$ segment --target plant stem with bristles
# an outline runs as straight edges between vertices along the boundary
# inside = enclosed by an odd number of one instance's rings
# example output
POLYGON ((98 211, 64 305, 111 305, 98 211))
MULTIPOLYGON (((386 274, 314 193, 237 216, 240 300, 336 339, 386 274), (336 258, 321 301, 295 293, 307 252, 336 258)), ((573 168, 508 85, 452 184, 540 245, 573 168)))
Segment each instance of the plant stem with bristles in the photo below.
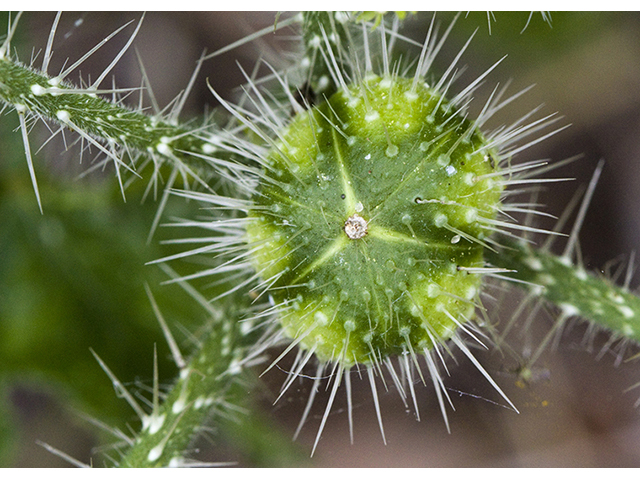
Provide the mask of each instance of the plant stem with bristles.
POLYGON ((122 467, 153 467, 182 466, 186 464, 189 455, 187 450, 202 430, 203 425, 215 414, 236 415, 232 402, 228 401, 227 396, 231 388, 243 378, 242 374, 247 365, 248 351, 255 340, 255 333, 250 332, 250 324, 239 322, 239 317, 244 310, 240 306, 243 302, 237 301, 226 308, 224 317, 214 322, 201 347, 195 351, 187 365, 180 369, 179 378, 162 403, 151 414, 142 416, 142 427, 136 438, 136 442, 118 464, 122 467))
POLYGON ((578 265, 573 264, 566 256, 559 257, 543 250, 531 248, 526 242, 501 237, 500 241, 505 247, 499 252, 486 249, 485 254, 488 262, 512 270, 500 275, 526 283, 516 283, 522 287, 527 288, 560 308, 564 318, 582 317, 603 328, 612 331, 614 335, 640 342, 640 298, 624 288, 618 287, 604 277, 597 277, 578 265))
MULTIPOLYGON (((191 153, 200 156, 210 152, 212 148, 205 131, 198 131, 138 112, 111 102, 97 95, 104 92, 91 88, 83 89, 74 87, 3 56, 0 60, 0 100, 17 110, 19 114, 50 121, 77 132, 86 143, 96 148, 114 163, 121 185, 120 168, 139 176, 133 157, 130 162, 125 162, 125 153, 137 152, 152 158, 157 165, 167 162, 200 183, 204 183, 190 163, 195 163, 191 153)), ((34 173, 32 179, 35 185, 34 173)))

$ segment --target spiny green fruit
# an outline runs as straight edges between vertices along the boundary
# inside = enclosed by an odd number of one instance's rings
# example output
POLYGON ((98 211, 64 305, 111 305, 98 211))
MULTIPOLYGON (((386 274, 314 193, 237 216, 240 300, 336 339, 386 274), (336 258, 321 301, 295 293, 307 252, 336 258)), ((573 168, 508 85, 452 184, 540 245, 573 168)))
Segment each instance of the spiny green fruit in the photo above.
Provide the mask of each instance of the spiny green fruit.
POLYGON ((234 107, 213 91, 214 95, 238 122, 215 146, 233 158, 224 164, 212 157, 223 176, 239 187, 233 196, 187 192, 182 195, 211 204, 217 216, 203 227, 222 236, 210 244, 180 256, 208 252, 216 256, 213 268, 203 270, 200 276, 217 275, 239 280, 229 293, 251 287, 255 298, 269 298, 271 309, 247 312, 247 319, 264 326, 264 333, 244 363, 260 357, 268 347, 286 345, 267 371, 298 346, 279 399, 313 360, 317 359, 311 392, 296 435, 307 420, 316 393, 325 379, 330 393, 314 444, 315 450, 340 386, 345 385, 350 432, 352 428, 351 374, 368 377, 381 433, 385 437, 376 384, 390 378, 406 407, 410 399, 419 419, 414 380, 430 378, 447 427, 447 403, 452 405, 440 369, 447 369, 445 357, 462 353, 515 411, 512 403, 467 347, 469 339, 479 342, 483 322, 474 317, 481 306, 483 276, 506 271, 484 259, 485 249, 499 247, 491 234, 514 229, 535 230, 516 223, 509 213, 530 213, 529 203, 503 204, 508 185, 526 182, 545 161, 512 165, 513 156, 554 132, 518 146, 520 141, 556 121, 550 117, 530 121, 533 112, 486 135, 481 131, 486 121, 523 92, 504 98, 505 88, 494 90, 477 116, 470 117, 467 108, 475 89, 499 61, 448 100, 446 94, 457 77, 456 66, 468 42, 444 73, 434 80, 430 68, 451 27, 439 38, 433 20, 416 63, 405 64, 392 54, 394 43, 402 41, 396 30, 369 31, 365 24, 349 31, 346 46, 334 42, 344 27, 344 15, 327 13, 313 20, 319 27, 305 37, 307 55, 296 73, 312 86, 306 91, 292 89, 290 81, 297 82, 292 72, 273 72, 272 78, 284 88, 277 94, 247 76, 247 95, 234 107), (313 87, 328 82, 333 86, 319 94, 313 87))
POLYGON ((252 261, 276 302, 284 306, 280 321, 288 336, 324 361, 338 361, 347 366, 412 351, 429 349, 451 337, 452 333, 474 315, 481 278, 473 269, 484 266, 483 251, 488 230, 486 221, 495 218, 504 184, 494 179, 498 176, 494 153, 472 122, 457 114, 451 105, 425 83, 400 78, 371 76, 336 93, 320 105, 297 115, 272 147, 247 225, 247 242, 253 246, 252 261))

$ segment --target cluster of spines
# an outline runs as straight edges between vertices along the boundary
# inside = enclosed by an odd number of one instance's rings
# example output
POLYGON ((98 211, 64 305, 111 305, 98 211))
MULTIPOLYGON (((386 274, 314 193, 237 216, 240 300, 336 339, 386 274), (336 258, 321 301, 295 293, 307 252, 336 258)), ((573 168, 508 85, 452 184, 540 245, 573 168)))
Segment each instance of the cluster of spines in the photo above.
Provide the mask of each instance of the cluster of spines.
MULTIPOLYGON (((325 19, 313 33, 307 32, 307 57, 315 52, 302 66, 308 80, 323 84, 329 81, 334 88, 348 90, 350 85, 365 82, 376 70, 371 37, 380 35, 379 48, 380 73, 391 81, 409 72, 393 62, 392 49, 396 41, 405 39, 394 29, 370 33, 366 24, 356 30, 351 26, 351 35, 363 34, 362 42, 347 47, 335 40, 344 36, 342 19, 325 19), (311 66, 311 57, 324 68, 305 70, 311 66), (333 24, 338 31, 326 31, 333 24)), ((414 383, 416 374, 424 381, 419 357, 424 355, 427 370, 433 383, 446 422, 446 405, 451 403, 440 372, 441 367, 446 369, 445 356, 453 354, 451 344, 468 357, 507 402, 515 409, 503 392, 475 358, 465 343, 470 338, 483 344, 478 338, 483 335, 471 321, 453 318, 461 330, 452 334, 449 342, 434 337, 434 348, 416 352, 410 342, 406 345, 397 368, 389 358, 373 352, 365 368, 374 397, 381 431, 384 439, 382 418, 377 399, 377 379, 389 375, 404 402, 410 397, 417 411, 414 383)), ((231 143, 243 146, 249 154, 246 159, 273 173, 274 168, 268 157, 272 150, 286 149, 282 141, 283 126, 288 125, 290 112, 312 107, 303 94, 301 101, 293 95, 286 95, 289 104, 271 104, 272 95, 262 93, 256 82, 248 78, 254 111, 236 107, 218 97, 225 108, 246 128, 254 132, 264 141, 265 147, 247 145, 242 138, 233 139, 231 143)), ((523 139, 546 129, 557 120, 553 115, 531 121, 532 112, 517 121, 488 134, 486 142, 481 148, 502 170, 486 178, 505 187, 538 181, 531 178, 546 169, 546 162, 532 162, 511 166, 511 159, 523 150, 560 130, 547 133, 523 145, 523 139)), ((232 249, 211 246, 208 252, 220 255, 221 265, 201 273, 205 275, 223 274, 237 266, 238 276, 244 271, 243 285, 253 286, 258 297, 264 297, 286 271, 278 268, 277 260, 255 272, 247 258, 262 249, 278 249, 287 244, 296 245, 295 234, 276 245, 270 245, 263 240, 246 245, 244 253, 239 253, 238 248, 247 238, 236 237, 232 249)), ((329 371, 331 392, 314 445, 314 451, 340 386, 345 385, 350 406, 350 376, 354 367, 336 350, 334 360, 318 362, 313 391, 329 371)), ((432 20, 412 77, 414 85, 425 83, 435 56, 439 52, 451 26, 441 38, 437 34, 438 28, 432 20)), ((263 339, 256 347, 256 353, 283 343, 288 345, 267 370, 299 345, 307 330, 294 332, 292 340, 274 318, 263 339)), ((511 235, 510 230, 550 233, 510 221, 510 212, 530 210, 526 204, 507 206, 496 211, 502 218, 483 218, 483 227, 490 232, 511 235)), ((480 130, 489 118, 524 92, 505 98, 506 88, 495 88, 469 131, 480 130)), ((464 116, 475 89, 499 62, 447 102, 447 110, 454 116, 464 116)), ((314 349, 299 349, 289 378, 282 387, 281 397, 314 357, 314 349)), ((450 66, 432 88, 444 97, 448 93, 456 76, 456 64, 469 43, 468 41, 450 66)), ((465 268, 472 275, 490 275, 507 271, 499 262, 495 265, 488 264, 465 268)), ((204 194, 198 198, 219 208, 227 209, 239 200, 228 197, 204 194)), ((294 309, 296 300, 295 296, 274 306, 281 316, 294 309)), ((279 177, 256 170, 250 173, 251 177, 260 181, 277 183, 279 177)), ((487 249, 497 250, 501 245, 493 238, 473 239, 487 249)), ((307 419, 315 394, 312 392, 298 431, 307 419)), ((241 211, 256 209, 251 203, 241 199, 241 211)), ((274 71, 272 77, 283 86, 288 86, 288 82, 274 71)), ((253 221, 250 216, 237 221, 245 223, 253 221)), ((350 408, 348 424, 352 425, 350 408)), ((199 253, 194 250, 184 255, 199 253)), ((191 199, 196 196, 186 193, 191 199)))
MULTIPOLYGON (((148 165, 154 167, 145 197, 152 191, 155 197, 163 175, 162 165, 169 165, 171 173, 167 179, 165 191, 152 232, 156 226, 169 192, 180 175, 187 188, 195 188, 195 183, 204 189, 210 189, 208 183, 212 168, 204 162, 193 161, 215 151, 216 139, 209 124, 196 128, 178 124, 178 117, 200 69, 202 59, 198 62, 188 88, 173 102, 171 111, 157 111, 154 116, 143 113, 142 94, 137 110, 125 105, 122 99, 138 89, 101 89, 100 85, 131 45, 142 24, 142 17, 126 44, 96 80, 79 88, 68 82, 67 78, 88 58, 131 23, 127 23, 112 33, 79 59, 56 75, 49 75, 54 39, 60 16, 59 12, 54 21, 40 67, 36 67, 34 58, 30 66, 26 66, 10 55, 12 37, 20 16, 10 23, 10 32, 0 48, 0 98, 6 107, 12 107, 19 116, 27 163, 40 209, 42 208, 28 135, 36 121, 59 124, 60 128, 54 131, 51 137, 70 131, 78 135, 81 143, 80 156, 93 151, 94 163, 84 175, 112 162, 124 199, 127 183, 123 170, 132 179, 140 176, 148 165)), ((148 81, 143 73, 143 81, 148 81)))
MULTIPOLYGON (((303 106, 290 93, 287 80, 274 72, 274 76, 285 88, 290 104, 274 109, 255 88, 253 89, 254 107, 258 113, 252 113, 250 109, 240 109, 224 103, 240 122, 240 129, 247 126, 268 145, 264 148, 238 135, 216 138, 214 147, 210 142, 198 143, 192 155, 215 163, 218 171, 243 187, 245 199, 255 192, 256 180, 263 178, 259 169, 265 167, 266 152, 273 144, 273 138, 287 121, 287 117, 281 117, 281 112, 291 108, 296 112, 310 105, 303 100, 303 106), (219 149, 244 159, 257 166, 233 164, 210 154, 219 149), (248 123, 244 117, 248 114, 251 119, 248 123), (264 127, 273 131, 265 132, 264 127), (264 112, 270 114, 265 117, 264 112)), ((199 274, 199 276, 211 275, 233 271, 242 281, 231 293, 258 284, 258 297, 265 295, 273 279, 258 281, 261 272, 251 272, 249 262, 239 263, 233 261, 242 250, 243 239, 240 234, 246 221, 242 216, 233 214, 228 217, 212 223, 204 222, 183 222, 184 225, 197 225, 216 232, 215 243, 179 256, 199 253, 213 253, 228 258, 224 263, 199 274)), ((557 130, 538 137, 523 145, 519 145, 524 138, 542 131, 555 121, 551 116, 529 122, 532 112, 510 126, 498 130, 488 135, 488 142, 485 148, 500 148, 500 158, 494 159, 508 166, 503 171, 509 179, 501 180, 505 186, 541 182, 533 179, 533 173, 543 173, 546 167, 542 161, 511 167, 511 157, 528 147, 554 134, 557 130)), ((359 55, 350 54, 339 42, 331 43, 337 36, 320 28, 322 42, 313 41, 322 52, 329 80, 336 87, 361 79, 361 72, 373 71, 367 24, 362 24, 364 35, 362 43, 364 65, 357 63, 359 55)), ((422 376, 414 357, 411 351, 402 357, 398 368, 402 371, 399 377, 390 359, 381 359, 367 367, 367 374, 376 400, 375 376, 383 376, 383 365, 405 402, 409 390, 417 412, 417 408, 412 381, 402 382, 403 378, 413 379, 416 371, 422 376)), ((624 336, 632 336, 636 329, 631 321, 637 318, 638 309, 633 300, 613 289, 602 292, 603 303, 611 299, 612 313, 628 320, 621 324, 620 333, 624 336)), ((68 109, 62 108, 44 113, 24 102, 13 100, 8 102, 19 114, 30 169, 35 187, 35 177, 27 140, 28 127, 25 115, 51 118, 64 126, 65 121, 73 119, 65 114, 68 109)), ((333 380, 331 395, 316 441, 316 445, 338 389, 344 377, 351 413, 350 388, 350 369, 337 363, 319 364, 314 387, 318 385, 325 369, 329 369, 333 380)), ((437 41, 432 21, 416 70, 414 81, 422 81, 429 70, 429 66, 442 44, 449 30, 437 41)), ((446 419, 445 400, 449 400, 434 358, 451 353, 448 345, 444 344, 425 354, 426 364, 446 419)), ((217 209, 247 211, 251 206, 247 200, 230 197, 184 191, 181 195, 211 204, 217 209)), ((115 131, 105 136, 105 127, 96 125, 96 132, 90 132, 85 140, 94 146, 95 137, 106 138, 108 151, 114 156, 104 153, 119 166, 122 151, 128 151, 128 143, 115 131)), ((390 75, 403 74, 391 61, 390 49, 392 44, 400 38, 395 29, 385 31, 383 24, 380 30, 383 47, 381 54, 383 72, 390 75)), ((495 112, 518 97, 520 93, 503 100, 505 90, 495 89, 475 123, 478 129, 495 112)), ((524 252, 519 259, 514 253, 514 266, 522 261, 524 266, 521 270, 525 274, 540 275, 532 265, 546 265, 546 260, 518 245, 516 251, 524 252)), ((54 89, 62 87, 48 83, 52 78, 42 76, 46 83, 39 80, 28 83, 29 90, 22 93, 27 97, 36 98, 57 93, 54 89)), ((474 269, 474 273, 485 275, 502 274, 513 268, 505 259, 497 255, 489 258, 490 264, 474 269)), ((579 315, 594 316, 599 308, 585 304, 584 308, 578 307, 578 300, 561 303, 564 319, 579 315)), ((273 322, 266 332, 276 332, 270 336, 266 334, 253 352, 246 359, 255 358, 268 347, 285 339, 273 322)), ((175 135, 160 137, 156 143, 151 142, 145 147, 147 152, 161 156, 171 151, 169 143, 161 138, 173 140, 189 136, 186 130, 175 135)), ((284 385, 283 392, 288 388, 313 356, 308 352, 299 352, 290 378, 284 385)), ((534 232, 539 230, 526 226, 520 226, 504 220, 496 220, 490 227, 498 233, 507 233, 511 229, 534 232)), ((452 102, 463 113, 476 85, 483 79, 484 75, 455 97, 452 102)), ((461 53, 435 86, 447 94, 456 75, 454 67, 461 53)), ((557 283, 562 284, 566 275, 573 275, 579 280, 585 280, 585 272, 581 267, 571 269, 571 262, 566 260, 560 264, 571 271, 558 272, 557 283)), ((146 432, 160 423, 160 415, 154 407, 154 413, 140 415, 146 432)), ((1 50, 1 64, 16 64, 7 59, 11 37, 15 28, 15 23, 10 25, 9 34, 1 50)), ((530 205, 507 203, 501 208, 501 212, 531 212, 530 205)), ((146 453, 148 460, 159 454, 156 460, 160 461, 166 451, 161 440, 146 453)), ((460 336, 456 335, 451 339, 480 369, 490 379, 471 354, 460 336)), ((279 305, 266 310, 255 317, 270 323, 275 310, 286 310, 289 305, 279 305)), ((494 251, 509 240, 487 239, 487 253, 494 251)), ((313 72, 323 71, 319 66, 306 71, 310 80, 318 81, 313 72)), ((45 74, 51 49, 48 44, 43 68, 45 74)), ((93 99, 100 91, 79 92, 93 99)), ((193 405, 205 402, 206 396, 200 402, 198 397, 193 400, 193 405)), ((382 424, 378 405, 375 399, 381 430, 382 424)), ((172 436, 177 428, 169 421, 172 436)), ((309 411, 308 406, 300 426, 304 423, 309 411)), ((201 241, 203 239, 186 239, 185 241, 201 241)), ((313 400, 313 393, 309 400, 309 407, 313 400)), ((120 131, 129 131, 126 125, 120 131)), ((246 255, 240 253, 240 258, 246 259, 246 255)), ((179 392, 181 388, 179 383, 175 391, 179 392)), ((30 72, 28 68, 21 67, 26 72, 30 72)), ((251 86, 255 83, 248 79, 251 86)), ((551 263, 549 268, 556 268, 551 263)), ((350 426, 352 421, 349 413, 350 426)))
MULTIPOLYGON (((254 322, 247 315, 248 307, 241 297, 217 307, 212 306, 192 292, 192 288, 183 279, 178 279, 181 285, 199 301, 211 315, 206 333, 197 352, 191 358, 183 355, 149 288, 147 293, 179 373, 178 379, 168 393, 160 388, 157 355, 154 350, 153 384, 146 389, 151 393, 151 399, 135 396, 113 373, 96 352, 92 352, 98 363, 112 382, 116 394, 129 404, 141 422, 141 429, 136 433, 126 433, 118 428, 111 427, 96 419, 87 419, 118 440, 108 448, 114 453, 104 449, 102 453, 111 465, 123 467, 152 467, 219 466, 223 463, 202 463, 189 458, 191 447, 213 418, 222 416, 232 418, 238 415, 238 409, 232 398, 239 386, 246 388, 246 370, 262 360, 249 354, 256 335, 254 322)), ((45 444, 45 448, 80 467, 89 467, 50 446, 45 444)), ((171 275, 176 276, 170 269, 166 268, 171 275)))
MULTIPOLYGON (((9 22, 9 33, 0 47, 0 99, 18 114, 30 173, 39 206, 40 200, 28 137, 34 122, 41 121, 60 125, 52 136, 70 131, 79 136, 81 144, 81 156, 97 149, 95 169, 113 162, 123 195, 127 185, 120 171, 125 168, 135 178, 149 165, 154 168, 145 197, 165 180, 165 188, 150 235, 159 223, 162 211, 174 184, 182 176, 186 191, 192 191, 198 183, 202 189, 241 190, 237 172, 244 168, 212 154, 223 135, 207 122, 200 128, 180 124, 177 119, 205 58, 200 58, 187 89, 164 111, 157 110, 153 116, 143 113, 141 94, 138 109, 127 107, 121 99, 137 89, 100 89, 99 85, 131 45, 142 23, 142 18, 128 41, 112 62, 92 84, 75 87, 65 79, 84 61, 129 24, 118 29, 58 75, 49 75, 54 39, 60 16, 56 14, 40 68, 24 65, 10 55, 12 38, 20 16, 9 22), (168 165, 170 174, 163 180, 164 165, 168 165)), ((182 278, 175 278, 212 316, 209 330, 193 358, 184 357, 151 297, 152 303, 164 332, 180 375, 173 390, 165 394, 160 390, 157 366, 154 372, 151 400, 142 399, 148 406, 141 405, 95 353, 96 360, 112 380, 116 393, 127 401, 141 421, 141 430, 136 434, 126 434, 97 420, 90 421, 117 437, 114 456, 105 455, 114 466, 200 466, 189 460, 189 447, 198 437, 213 414, 235 415, 234 406, 226 401, 230 390, 235 388, 246 367, 258 360, 247 353, 255 340, 251 319, 245 318, 250 310, 245 297, 240 294, 221 306, 212 306, 182 278)), ((50 446, 44 445, 47 449, 80 466, 86 466, 50 446)), ((224 229, 220 240, 233 235, 224 229)), ((171 276, 178 277, 166 267, 171 276)), ((143 73, 143 82, 148 82, 143 73)))
MULTIPOLYGON (((581 318, 591 319, 588 330, 590 337, 596 331, 605 329, 610 333, 610 339, 604 347, 603 352, 617 341, 622 341, 621 349, 625 347, 630 339, 640 343, 640 298, 629 289, 634 266, 632 259, 628 265, 623 286, 617 286, 612 279, 597 277, 586 270, 581 260, 578 248, 578 236, 600 175, 605 163, 600 161, 587 188, 562 254, 558 256, 551 253, 554 238, 549 238, 539 249, 532 248, 530 239, 499 238, 504 248, 499 252, 487 252, 488 261, 495 263, 501 262, 509 265, 510 271, 502 273, 501 277, 517 281, 528 290, 521 309, 532 303, 536 305, 553 304, 559 311, 552 327, 546 336, 527 361, 527 367, 531 368, 546 348, 558 341, 569 322, 581 318)), ((562 229, 573 207, 571 204, 553 229, 558 231, 562 229)), ((506 336, 511 325, 507 325, 501 336, 506 336)), ((618 363, 622 357, 618 354, 618 363)))

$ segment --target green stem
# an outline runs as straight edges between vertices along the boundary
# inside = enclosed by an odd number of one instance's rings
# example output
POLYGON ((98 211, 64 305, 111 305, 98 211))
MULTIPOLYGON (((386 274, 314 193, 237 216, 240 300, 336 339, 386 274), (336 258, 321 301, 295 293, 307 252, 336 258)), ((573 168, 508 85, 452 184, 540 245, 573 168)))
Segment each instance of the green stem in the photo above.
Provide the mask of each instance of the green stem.
POLYGON ((173 163, 180 163, 190 154, 200 155, 210 153, 211 147, 203 131, 196 132, 183 126, 170 124, 157 117, 149 116, 108 101, 98 96, 90 89, 79 89, 36 71, 20 63, 6 58, 0 58, 0 100, 16 109, 21 114, 27 114, 57 123, 79 133, 87 142, 92 143, 113 159, 118 166, 123 166, 133 171, 136 167, 125 165, 120 158, 127 152, 137 151, 150 156, 158 162, 169 160, 173 163), (102 140, 101 149, 95 139, 102 140))
POLYGON ((188 364, 181 369, 178 380, 161 404, 155 403, 153 412, 143 418, 143 424, 134 444, 122 459, 119 465, 123 467, 156 467, 179 466, 184 464, 188 448, 198 436, 208 419, 214 414, 239 415, 233 407, 234 402, 228 398, 234 388, 243 378, 243 373, 248 352, 256 339, 254 333, 242 333, 249 324, 239 322, 245 302, 236 299, 235 303, 228 303, 224 317, 214 323, 211 330, 199 349, 195 352, 188 364))
POLYGON ((527 287, 561 309, 563 318, 580 316, 623 337, 640 342, 640 298, 627 290, 617 286, 607 279, 586 272, 581 266, 575 265, 566 257, 558 257, 544 250, 534 250, 524 242, 501 238, 501 243, 506 247, 497 252, 486 250, 486 259, 493 265, 513 270, 505 276, 524 282, 518 285, 527 287))

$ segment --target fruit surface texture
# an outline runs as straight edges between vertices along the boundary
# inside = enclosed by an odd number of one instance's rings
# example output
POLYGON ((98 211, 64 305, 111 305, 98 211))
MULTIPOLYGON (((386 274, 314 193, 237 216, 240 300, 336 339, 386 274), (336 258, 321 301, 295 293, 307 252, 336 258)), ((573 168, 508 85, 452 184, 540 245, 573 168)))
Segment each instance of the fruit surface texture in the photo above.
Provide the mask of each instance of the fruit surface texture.
POLYGON ((503 186, 496 154, 473 123, 426 84, 412 79, 373 75, 339 90, 326 101, 297 115, 273 144, 249 216, 247 240, 252 261, 275 303, 281 306, 281 323, 286 334, 304 349, 314 351, 322 361, 339 361, 345 366, 371 363, 386 356, 430 349, 451 337, 456 329, 472 318, 479 299, 481 275, 473 270, 484 266, 483 252, 489 232, 487 225, 498 213, 503 186))

